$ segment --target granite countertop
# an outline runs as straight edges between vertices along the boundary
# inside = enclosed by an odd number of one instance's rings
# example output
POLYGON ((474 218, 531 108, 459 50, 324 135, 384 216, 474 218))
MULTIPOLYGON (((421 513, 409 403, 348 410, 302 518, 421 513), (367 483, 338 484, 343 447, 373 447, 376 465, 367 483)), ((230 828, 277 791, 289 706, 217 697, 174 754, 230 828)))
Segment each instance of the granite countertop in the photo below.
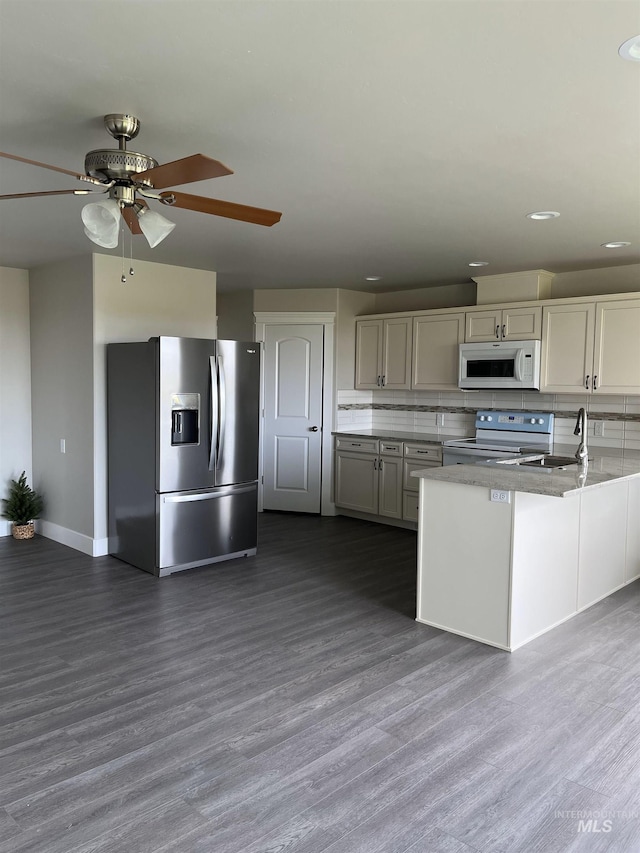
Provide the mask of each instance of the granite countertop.
POLYGON ((334 430, 333 435, 345 437, 370 438, 388 441, 422 442, 441 445, 446 441, 459 439, 460 435, 446 435, 433 433, 393 431, 382 429, 370 429, 348 430, 334 430))
MULTIPOLYGON (((612 483, 640 476, 640 451, 623 452, 601 448, 589 454, 589 461, 585 472, 579 464, 550 472, 508 464, 453 465, 444 467, 411 471, 412 475, 420 478, 483 487, 505 491, 518 491, 556 497, 565 497, 579 494, 586 490, 604 487, 612 483)), ((554 447, 554 453, 563 454, 563 446, 554 447)))

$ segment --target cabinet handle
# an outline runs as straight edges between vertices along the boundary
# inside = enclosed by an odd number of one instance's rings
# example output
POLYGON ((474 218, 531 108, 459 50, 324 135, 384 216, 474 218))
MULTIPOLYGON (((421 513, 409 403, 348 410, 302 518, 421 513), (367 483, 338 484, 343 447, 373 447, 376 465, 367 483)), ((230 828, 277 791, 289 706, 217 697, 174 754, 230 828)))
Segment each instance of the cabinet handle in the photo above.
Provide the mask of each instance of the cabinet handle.
POLYGON ((589 390, 589 381, 590 375, 588 375, 586 376, 585 385, 585 389, 589 390))
POLYGON ((382 377, 379 375, 377 378, 377 384, 380 388, 382 384, 382 377))
POLYGON ((386 377, 384 374, 381 378, 381 386, 384 386, 385 384, 386 377))
POLYGON ((592 383, 592 387, 594 391, 597 389, 597 375, 594 375, 593 378, 592 383))
POLYGON ((499 339, 499 334, 500 326, 498 325, 496 325, 495 331, 495 335, 496 339, 499 339))
POLYGON ((377 470, 377 460, 375 457, 373 461, 374 471, 377 470))
POLYGON ((501 335, 503 339, 505 338, 506 330, 506 324, 503 324, 502 327, 502 331, 501 335))

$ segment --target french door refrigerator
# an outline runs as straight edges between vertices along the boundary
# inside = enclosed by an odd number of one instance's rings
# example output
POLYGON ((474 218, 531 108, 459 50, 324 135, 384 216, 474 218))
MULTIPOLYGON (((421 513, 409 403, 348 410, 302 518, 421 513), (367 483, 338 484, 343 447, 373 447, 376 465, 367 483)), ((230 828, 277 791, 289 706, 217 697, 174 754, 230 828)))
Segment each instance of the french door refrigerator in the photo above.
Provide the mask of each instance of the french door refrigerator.
POLYGON ((256 553, 260 358, 258 343, 160 336, 141 343, 114 343, 107 346, 109 554, 160 577, 181 570, 256 553))

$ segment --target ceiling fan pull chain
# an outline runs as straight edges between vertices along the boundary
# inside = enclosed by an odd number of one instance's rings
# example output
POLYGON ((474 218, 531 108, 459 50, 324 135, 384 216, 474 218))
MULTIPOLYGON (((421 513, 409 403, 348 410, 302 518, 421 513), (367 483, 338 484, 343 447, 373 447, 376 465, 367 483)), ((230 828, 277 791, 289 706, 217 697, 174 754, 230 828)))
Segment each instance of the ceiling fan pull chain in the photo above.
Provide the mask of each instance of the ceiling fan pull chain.
MULTIPOLYGON (((132 229, 129 229, 130 243, 130 261, 129 276, 133 276, 135 272, 133 267, 132 258, 133 235, 132 229)), ((124 232, 124 226, 122 226, 123 230, 124 232)))
POLYGON ((121 224, 122 246, 122 269, 121 282, 126 284, 127 279, 125 273, 125 242, 124 227, 123 220, 121 220, 121 224))

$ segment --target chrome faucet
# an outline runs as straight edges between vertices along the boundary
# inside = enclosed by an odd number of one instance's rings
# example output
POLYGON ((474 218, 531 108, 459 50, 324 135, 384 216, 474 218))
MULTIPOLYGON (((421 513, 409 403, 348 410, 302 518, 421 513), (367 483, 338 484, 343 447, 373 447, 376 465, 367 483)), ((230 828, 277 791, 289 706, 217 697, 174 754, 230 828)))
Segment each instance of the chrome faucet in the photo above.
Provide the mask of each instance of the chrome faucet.
POLYGON ((585 408, 581 407, 578 413, 574 434, 580 436, 580 442, 575 454, 575 457, 578 462, 585 462, 588 456, 587 441, 587 418, 585 408))

